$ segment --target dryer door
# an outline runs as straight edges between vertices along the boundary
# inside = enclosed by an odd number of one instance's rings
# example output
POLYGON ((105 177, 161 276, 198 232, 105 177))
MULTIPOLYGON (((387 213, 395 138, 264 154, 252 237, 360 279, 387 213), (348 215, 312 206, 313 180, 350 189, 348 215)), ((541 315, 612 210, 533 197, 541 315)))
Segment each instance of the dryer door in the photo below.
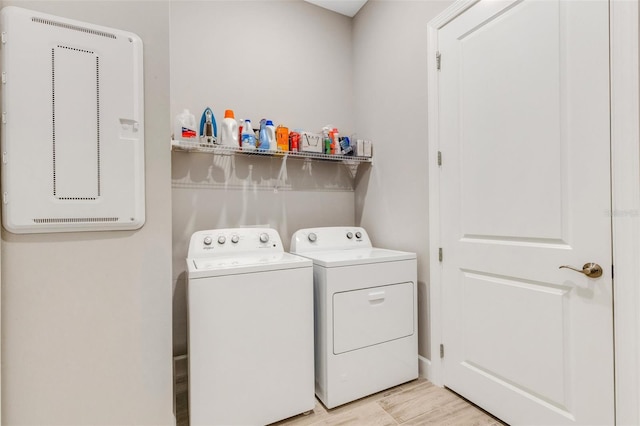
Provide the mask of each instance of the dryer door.
POLYGON ((414 291, 412 282, 402 283, 337 293, 333 294, 333 327, 334 341, 333 354, 338 354, 366 347, 409 336, 414 333, 414 291))

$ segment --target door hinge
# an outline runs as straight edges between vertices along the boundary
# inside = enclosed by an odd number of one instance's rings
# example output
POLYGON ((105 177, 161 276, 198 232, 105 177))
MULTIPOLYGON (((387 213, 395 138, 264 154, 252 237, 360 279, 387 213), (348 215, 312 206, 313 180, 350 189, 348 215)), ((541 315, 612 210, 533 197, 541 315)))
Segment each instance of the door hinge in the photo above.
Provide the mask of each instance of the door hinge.
POLYGON ((444 345, 442 344, 440 344, 440 358, 444 358, 444 345))
POLYGON ((614 265, 611 265, 611 276, 613 280, 614 277, 614 265))
POLYGON ((438 258, 439 262, 442 262, 443 260, 443 250, 444 249, 440 248, 438 250, 438 258))
POLYGON ((437 156, 437 162, 438 166, 441 166, 442 164, 442 155, 440 151, 438 151, 437 156))
POLYGON ((436 52, 436 62, 437 70, 441 70, 441 54, 438 50, 438 52, 436 52))

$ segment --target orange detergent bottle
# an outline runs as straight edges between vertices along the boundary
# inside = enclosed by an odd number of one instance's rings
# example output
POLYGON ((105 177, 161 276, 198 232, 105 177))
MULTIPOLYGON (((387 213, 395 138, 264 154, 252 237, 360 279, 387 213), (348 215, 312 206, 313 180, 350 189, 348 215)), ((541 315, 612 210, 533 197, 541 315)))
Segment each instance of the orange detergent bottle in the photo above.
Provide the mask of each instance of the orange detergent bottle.
POLYGON ((276 135, 277 149, 281 151, 289 151, 289 132, 288 128, 278 124, 276 131, 276 135))

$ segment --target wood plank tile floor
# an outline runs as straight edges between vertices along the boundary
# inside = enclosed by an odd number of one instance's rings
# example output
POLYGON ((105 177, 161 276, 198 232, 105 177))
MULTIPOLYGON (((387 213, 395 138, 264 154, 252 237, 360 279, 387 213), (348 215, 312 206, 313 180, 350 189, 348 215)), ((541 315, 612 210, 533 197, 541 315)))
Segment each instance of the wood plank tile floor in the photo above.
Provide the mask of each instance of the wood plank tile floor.
MULTIPOLYGON (((468 426, 490 425, 495 426, 505 424, 449 390, 434 385, 423 378, 418 379, 333 409, 327 410, 317 399, 315 407, 310 414, 296 416, 273 424, 272 426, 336 426, 340 425, 369 426, 388 426, 405 425, 410 426, 427 425, 468 426)), ((176 389, 176 417, 178 426, 188 426, 188 401, 186 385, 178 383, 176 389)))

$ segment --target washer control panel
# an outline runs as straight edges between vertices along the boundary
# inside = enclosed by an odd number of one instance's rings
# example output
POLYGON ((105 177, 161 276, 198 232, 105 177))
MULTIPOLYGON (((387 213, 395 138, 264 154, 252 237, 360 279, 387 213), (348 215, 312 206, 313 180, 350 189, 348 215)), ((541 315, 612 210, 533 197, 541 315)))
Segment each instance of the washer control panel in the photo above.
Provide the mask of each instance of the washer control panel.
POLYGON ((312 228, 297 230, 292 237, 290 251, 293 253, 300 253, 310 251, 332 250, 373 247, 371 242, 364 228, 358 227, 323 227, 319 228, 312 228))
POLYGON ((275 229, 269 228, 228 228, 226 229, 219 229, 199 231, 195 232, 191 237, 188 254, 188 258, 215 257, 255 251, 264 252, 274 252, 279 253, 284 252, 282 243, 279 234, 275 229))

